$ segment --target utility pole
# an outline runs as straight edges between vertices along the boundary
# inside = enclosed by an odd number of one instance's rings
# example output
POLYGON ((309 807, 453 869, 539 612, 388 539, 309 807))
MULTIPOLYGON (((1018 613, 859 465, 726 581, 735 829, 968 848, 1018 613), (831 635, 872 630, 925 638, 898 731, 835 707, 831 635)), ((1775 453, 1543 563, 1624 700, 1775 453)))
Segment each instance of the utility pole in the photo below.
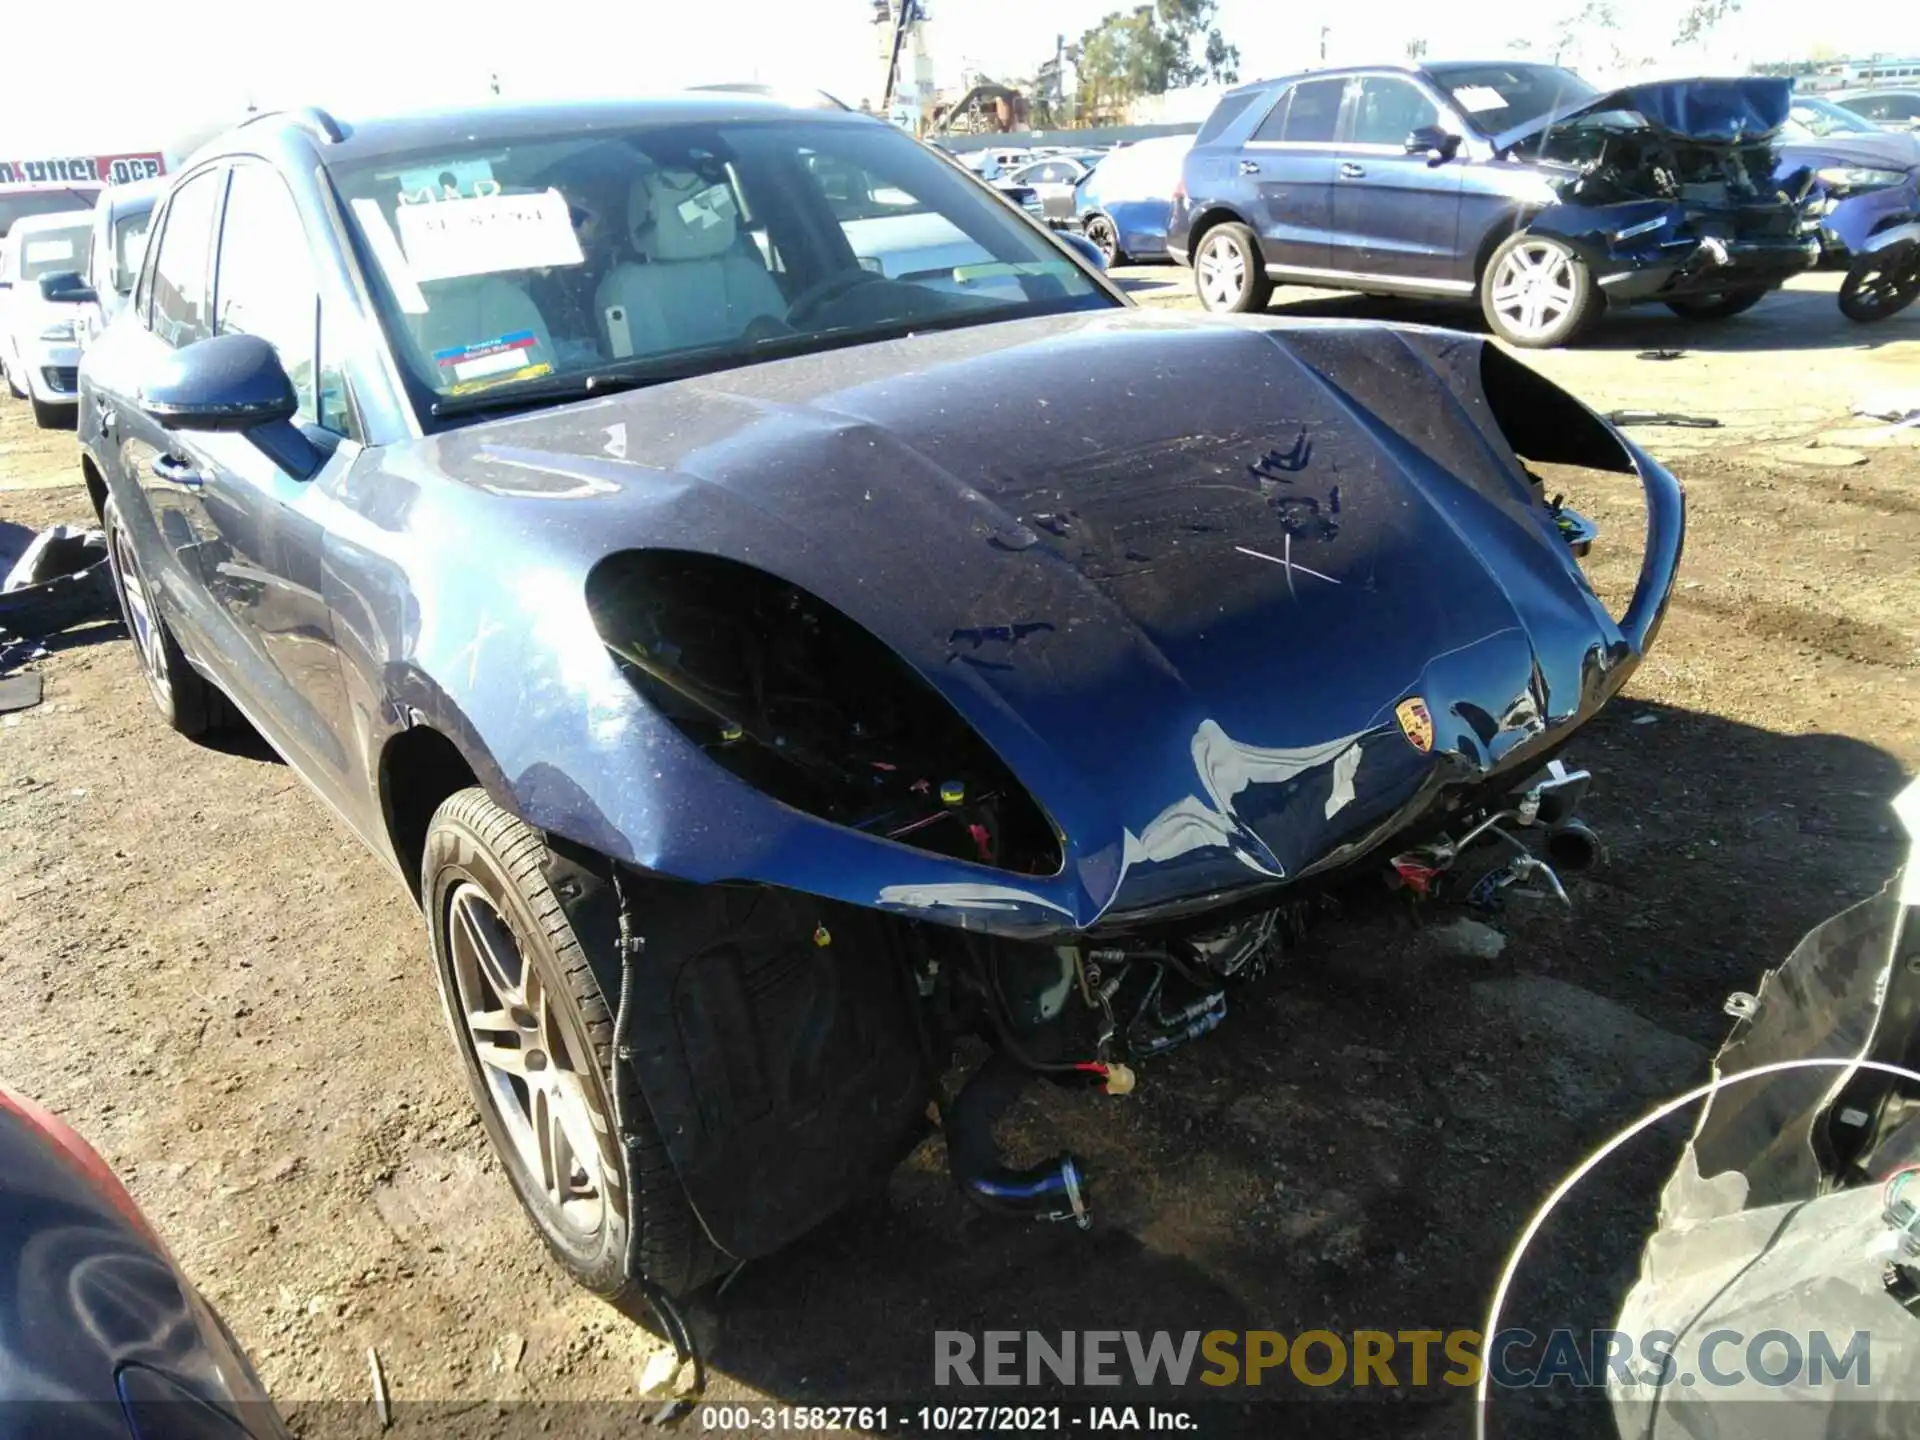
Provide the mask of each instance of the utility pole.
POLYGON ((1322 63, 1326 63, 1328 52, 1328 40, 1332 27, 1323 25, 1320 30, 1319 58, 1322 63))
POLYGON ((898 79, 902 52, 913 23, 920 18, 919 0, 897 0, 898 8, 893 17, 893 31, 888 65, 880 112, 890 116, 898 79))

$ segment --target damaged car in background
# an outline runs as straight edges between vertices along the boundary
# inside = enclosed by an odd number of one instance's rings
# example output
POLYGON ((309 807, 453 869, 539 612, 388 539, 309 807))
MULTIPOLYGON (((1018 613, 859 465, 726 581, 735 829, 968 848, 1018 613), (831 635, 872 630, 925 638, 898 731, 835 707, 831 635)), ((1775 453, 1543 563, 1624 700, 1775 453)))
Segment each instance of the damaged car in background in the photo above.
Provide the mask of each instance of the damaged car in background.
POLYGON ((1683 541, 1683 495, 1665 469, 1573 398, 1482 340, 1439 331, 1139 311, 1078 250, 1012 212, 978 180, 876 119, 711 96, 346 122, 317 112, 262 117, 193 160, 157 212, 135 300, 87 350, 80 440, 141 669, 164 717, 190 735, 244 715, 387 863, 422 906, 450 1028, 491 1139, 540 1234, 575 1277, 600 1292, 681 1293, 789 1242, 883 1179, 938 1115, 958 1188, 987 1209, 1086 1223, 1099 1184, 1071 1154, 1021 1169, 995 1152, 991 1118, 1033 1076, 1124 1094, 1153 1055, 1209 1032, 1329 897, 1435 894, 1467 851, 1496 855, 1497 879, 1554 892, 1554 854, 1588 858, 1574 811, 1587 782, 1564 749, 1637 667, 1665 614, 1683 541), (1539 462, 1609 471, 1645 494, 1639 584, 1618 615, 1596 597, 1580 565, 1597 532, 1529 468, 1539 462), (962 237, 923 268, 876 274, 821 177, 858 180, 962 237), (940 1077, 977 1040, 992 1054, 953 1097, 940 1077))
POLYGON ((1169 253, 1195 270, 1197 292, 1207 310, 1239 312, 1264 308, 1275 282, 1313 284, 1375 293, 1478 300, 1493 331, 1516 346, 1555 346, 1577 340, 1610 306, 1656 301, 1688 319, 1713 320, 1737 314, 1819 259, 1818 220, 1809 216, 1812 173, 1777 174, 1776 138, 1788 118, 1792 81, 1757 77, 1656 82, 1603 93, 1566 69, 1534 64, 1464 63, 1324 71, 1243 87, 1224 96, 1188 154, 1169 232, 1169 253))

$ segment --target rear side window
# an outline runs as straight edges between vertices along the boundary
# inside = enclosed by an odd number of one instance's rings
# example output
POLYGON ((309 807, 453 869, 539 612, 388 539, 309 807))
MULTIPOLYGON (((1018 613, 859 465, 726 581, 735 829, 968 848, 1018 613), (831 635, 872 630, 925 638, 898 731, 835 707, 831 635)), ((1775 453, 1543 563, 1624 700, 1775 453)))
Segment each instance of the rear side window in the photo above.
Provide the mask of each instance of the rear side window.
POLYGON ((1348 83, 1346 79, 1329 79, 1304 83, 1294 86, 1282 138, 1291 143, 1330 143, 1335 139, 1342 98, 1348 83))
POLYGON ((226 179, 226 171, 215 169, 191 177, 173 194, 152 272, 150 329, 163 341, 177 348, 212 335, 211 294, 213 229, 226 179))
POLYGON ((1263 142, 1277 142, 1285 139, 1286 121, 1292 95, 1292 88, 1283 93, 1257 128, 1252 139, 1263 142))
POLYGON ((1244 113, 1259 95, 1259 91, 1240 94, 1230 94, 1221 100, 1200 129, 1194 141, 1196 145, 1206 144, 1214 140, 1243 113, 1244 113))

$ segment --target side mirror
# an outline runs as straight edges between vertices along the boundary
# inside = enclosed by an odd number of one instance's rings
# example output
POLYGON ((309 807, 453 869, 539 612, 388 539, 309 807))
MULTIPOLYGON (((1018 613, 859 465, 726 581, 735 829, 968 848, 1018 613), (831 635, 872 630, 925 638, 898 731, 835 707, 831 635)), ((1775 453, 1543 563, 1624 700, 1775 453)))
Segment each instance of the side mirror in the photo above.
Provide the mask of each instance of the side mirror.
POLYGON ((1075 232, 1058 231, 1057 238, 1074 250, 1082 259, 1095 268, 1103 272, 1106 270, 1106 258, 1100 248, 1083 235, 1075 232))
POLYGON ((140 393, 141 409, 168 430, 241 431, 262 425, 286 422, 297 412, 298 402, 293 387, 271 345, 260 337, 229 334, 196 341, 172 352, 155 365, 140 393))
POLYGON ((168 354, 153 367, 139 393, 139 407, 165 430, 242 433, 279 466, 301 480, 317 471, 324 455, 290 422, 299 409, 295 390, 271 344, 257 336, 227 334, 196 341, 168 354))
POLYGON ((43 300, 52 303, 75 304, 98 303, 97 292, 89 285, 77 271, 60 271, 41 276, 38 281, 39 290, 43 300))
POLYGON ((1461 142, 1460 136, 1437 125, 1420 126, 1410 132, 1405 142, 1405 151, 1409 154, 1426 154, 1441 161, 1449 160, 1458 152, 1461 142))

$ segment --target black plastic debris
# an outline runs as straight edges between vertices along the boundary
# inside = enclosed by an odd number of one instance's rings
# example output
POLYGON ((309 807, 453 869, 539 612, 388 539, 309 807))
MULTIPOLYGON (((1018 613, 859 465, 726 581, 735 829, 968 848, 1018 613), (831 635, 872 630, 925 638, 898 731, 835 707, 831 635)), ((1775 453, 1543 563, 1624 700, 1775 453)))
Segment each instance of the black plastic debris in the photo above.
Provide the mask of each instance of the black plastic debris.
POLYGON ((1688 352, 1678 349, 1656 348, 1638 352, 1637 358, 1642 360, 1661 361, 1669 361, 1684 358, 1688 352))
POLYGON ((24 636, 46 635, 113 614, 115 606, 104 533, 75 525, 56 525, 31 536, 22 548, 17 542, 27 532, 20 526, 4 525, 0 527, 0 563, 17 551, 0 589, 0 628, 24 636))
POLYGON ((1722 428, 1722 422, 1716 418, 1693 416, 1672 412, 1638 409, 1626 409, 1608 412, 1606 419, 1617 425, 1638 426, 1662 426, 1705 429, 1722 428))
POLYGON ((43 677, 35 671, 22 674, 0 678, 0 715, 32 708, 40 703, 43 695, 43 677))

